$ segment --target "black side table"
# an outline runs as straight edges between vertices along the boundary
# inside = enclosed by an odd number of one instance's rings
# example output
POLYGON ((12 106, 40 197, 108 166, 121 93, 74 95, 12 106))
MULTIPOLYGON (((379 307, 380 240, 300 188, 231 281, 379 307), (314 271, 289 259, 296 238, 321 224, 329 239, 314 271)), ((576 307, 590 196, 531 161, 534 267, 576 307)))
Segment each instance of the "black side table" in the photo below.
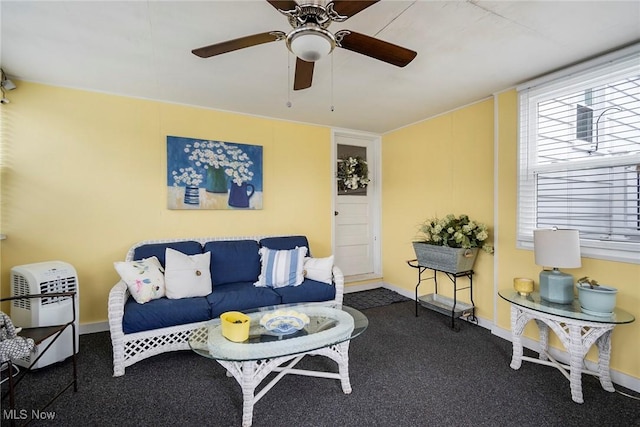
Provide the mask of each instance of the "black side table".
MULTIPOLYGON (((2 394, 2 400, 9 396, 9 406, 12 414, 15 413, 15 387, 21 382, 28 370, 32 368, 69 326, 72 331, 72 344, 73 348, 72 357, 73 368, 72 377, 72 381, 66 385, 45 405, 39 410, 42 411, 52 403, 65 391, 73 386, 74 392, 78 392, 76 355, 77 351, 75 338, 76 318, 76 291, 70 292, 49 293, 15 296, 0 299, 0 302, 24 299, 59 298, 72 298, 72 317, 70 321, 64 324, 43 327, 25 328, 18 333, 19 336, 33 339, 36 345, 43 343, 47 339, 53 337, 53 338, 44 349, 39 350, 39 354, 31 363, 28 368, 20 373, 14 382, 13 374, 14 366, 11 360, 8 361, 8 370, 7 368, 9 386, 7 391, 2 394)), ((11 419, 11 425, 15 425, 15 419, 11 419)), ((25 425, 31 421, 30 417, 26 420, 25 425)))
POLYGON ((407 260, 409 266, 418 270, 418 278, 415 290, 415 308, 416 318, 418 315, 418 305, 420 304, 426 308, 450 316, 451 320, 451 329, 458 330, 455 326, 455 319, 459 317, 465 317, 469 320, 477 323, 477 319, 475 316, 475 305, 473 301, 473 270, 455 273, 452 273, 420 265, 417 259, 407 260), (453 285, 453 298, 446 297, 438 293, 437 272, 445 274, 449 278, 453 285), (434 293, 418 296, 418 289, 422 282, 429 280, 434 280, 434 293), (468 289, 471 302, 471 305, 457 300, 457 292, 468 289), (458 278, 466 277, 469 281, 469 285, 464 287, 458 288, 458 278), (430 277, 423 277, 423 274, 428 270, 432 273, 430 277))

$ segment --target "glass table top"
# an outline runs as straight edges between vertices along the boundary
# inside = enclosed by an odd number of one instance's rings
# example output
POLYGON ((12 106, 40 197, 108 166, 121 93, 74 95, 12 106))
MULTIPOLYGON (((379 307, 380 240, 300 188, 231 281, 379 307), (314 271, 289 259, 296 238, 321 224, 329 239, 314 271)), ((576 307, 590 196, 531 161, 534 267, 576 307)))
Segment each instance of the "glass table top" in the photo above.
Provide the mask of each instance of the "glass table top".
POLYGON ((203 356, 217 360, 238 361, 243 361, 267 359, 308 352, 350 340, 362 334, 368 328, 368 320, 364 314, 353 308, 329 302, 323 303, 310 303, 283 305, 262 308, 243 312, 250 317, 249 338, 242 342, 233 342, 226 339, 222 334, 220 318, 213 319, 203 327, 193 331, 189 340, 189 344, 193 351, 203 356), (266 314, 272 313, 277 310, 293 310, 308 315, 310 322, 302 329, 294 333, 284 335, 269 331, 260 324, 260 319, 266 314))
POLYGON ((632 323, 636 318, 630 313, 615 307, 613 314, 608 316, 600 316, 584 313, 581 309, 578 299, 576 299, 570 304, 562 304, 549 302, 541 299, 539 292, 534 292, 525 297, 521 295, 513 289, 503 289, 498 292, 500 297, 513 304, 544 313, 565 317, 571 319, 580 320, 597 323, 617 324, 632 323))

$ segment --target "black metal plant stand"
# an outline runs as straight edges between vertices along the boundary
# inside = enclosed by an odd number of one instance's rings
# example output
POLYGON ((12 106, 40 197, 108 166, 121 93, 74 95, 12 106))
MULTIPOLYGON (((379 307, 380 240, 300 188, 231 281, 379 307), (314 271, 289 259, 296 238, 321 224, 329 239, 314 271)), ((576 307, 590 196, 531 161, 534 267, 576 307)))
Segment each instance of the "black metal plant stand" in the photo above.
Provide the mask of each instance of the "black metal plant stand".
POLYGON ((419 304, 428 309, 450 316, 451 322, 451 328, 457 331, 455 320, 456 318, 463 317, 470 321, 477 323, 477 319, 475 316, 475 304, 473 300, 473 280, 474 270, 454 273, 444 271, 425 266, 420 265, 417 259, 406 261, 409 266, 418 270, 418 278, 415 290, 415 313, 417 318, 419 304), (443 273, 449 278, 453 285, 453 298, 449 298, 439 294, 438 289, 437 273, 443 273), (418 296, 418 290, 421 283, 428 280, 434 280, 434 293, 418 296), (457 300, 457 293, 464 290, 469 290, 471 305, 457 300), (458 288, 458 278, 466 278, 469 280, 468 286, 458 288), (428 270, 433 274, 428 277, 423 277, 423 274, 428 270))

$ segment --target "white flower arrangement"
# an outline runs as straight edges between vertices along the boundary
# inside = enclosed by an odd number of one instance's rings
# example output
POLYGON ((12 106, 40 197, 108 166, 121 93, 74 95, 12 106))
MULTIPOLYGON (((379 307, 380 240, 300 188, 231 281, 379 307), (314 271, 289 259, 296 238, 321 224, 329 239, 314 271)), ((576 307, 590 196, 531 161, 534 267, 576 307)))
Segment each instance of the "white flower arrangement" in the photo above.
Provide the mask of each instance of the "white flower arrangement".
POLYGON ((434 218, 427 220, 419 226, 420 235, 417 241, 439 246, 445 246, 455 248, 474 248, 479 247, 488 253, 494 253, 494 247, 483 242, 489 238, 488 227, 484 224, 470 220, 468 216, 463 214, 456 218, 452 213, 440 219, 434 218))
POLYGON ((179 171, 172 171, 172 174, 174 182, 174 186, 178 186, 179 184, 183 183, 187 186, 191 186, 198 187, 203 180, 203 176, 195 171, 191 166, 187 168, 179 168, 179 171))
POLYGON ((250 169, 253 164, 248 155, 237 146, 223 142, 211 141, 200 141, 193 144, 187 144, 184 149, 185 153, 190 153, 188 159, 194 162, 197 167, 202 167, 205 169, 212 167, 219 169, 223 169, 225 173, 235 184, 240 185, 244 182, 252 181, 254 174, 250 169))
POLYGON ((250 169, 253 164, 248 155, 236 146, 228 145, 227 152, 230 158, 227 170, 225 168, 225 173, 231 178, 233 182, 239 186, 244 182, 252 181, 254 174, 250 169))
POLYGON ((355 190, 359 188, 366 188, 370 181, 368 174, 368 166, 366 161, 359 156, 353 157, 351 156, 345 159, 339 159, 338 166, 337 176, 340 189, 344 191, 351 190, 355 190))
POLYGON ((190 153, 188 159, 195 162, 195 166, 202 167, 212 166, 216 168, 223 168, 227 166, 229 162, 226 155, 228 146, 225 142, 205 141, 195 142, 193 145, 187 144, 184 149, 185 153, 190 153))

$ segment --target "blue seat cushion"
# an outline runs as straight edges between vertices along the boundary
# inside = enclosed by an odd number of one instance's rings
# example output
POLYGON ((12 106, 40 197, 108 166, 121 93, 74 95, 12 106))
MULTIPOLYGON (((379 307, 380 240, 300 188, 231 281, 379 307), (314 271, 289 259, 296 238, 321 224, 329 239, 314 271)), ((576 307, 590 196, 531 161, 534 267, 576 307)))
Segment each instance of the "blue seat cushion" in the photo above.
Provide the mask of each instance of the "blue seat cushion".
POLYGON ((130 297, 125 305, 123 321, 123 330, 125 334, 197 322, 201 321, 205 321, 211 318, 210 307, 205 297, 200 297, 177 299, 168 299, 164 297, 140 304, 130 297))
POLYGON ((212 317, 214 318, 227 311, 242 311, 261 307, 281 304, 281 298, 273 289, 264 287, 255 287, 252 282, 241 282, 239 283, 227 284, 213 287, 213 292, 206 297, 210 306, 212 317))
POLYGON ((282 237, 272 237, 264 238, 260 240, 260 246, 275 250, 289 250, 294 249, 297 247, 308 247, 307 256, 311 258, 311 254, 308 241, 306 236, 284 236, 282 237))
POLYGON ((134 253, 133 260, 139 260, 155 256, 157 257, 163 267, 165 266, 165 254, 166 248, 171 248, 187 255, 194 255, 203 253, 202 247, 200 243, 195 241, 178 241, 180 242, 165 243, 149 244, 143 245, 134 249, 134 253))
POLYGON ((204 252, 211 251, 210 269, 212 281, 214 288, 218 286, 230 283, 245 282, 249 281, 253 282, 257 281, 260 273, 260 259, 258 242, 254 240, 237 240, 233 241, 215 241, 207 242, 204 246, 204 252))
POLYGON ((335 286, 309 279, 305 279, 301 285, 297 286, 290 286, 272 289, 281 296, 282 302, 284 304, 307 302, 318 302, 331 300, 335 298, 335 286))

